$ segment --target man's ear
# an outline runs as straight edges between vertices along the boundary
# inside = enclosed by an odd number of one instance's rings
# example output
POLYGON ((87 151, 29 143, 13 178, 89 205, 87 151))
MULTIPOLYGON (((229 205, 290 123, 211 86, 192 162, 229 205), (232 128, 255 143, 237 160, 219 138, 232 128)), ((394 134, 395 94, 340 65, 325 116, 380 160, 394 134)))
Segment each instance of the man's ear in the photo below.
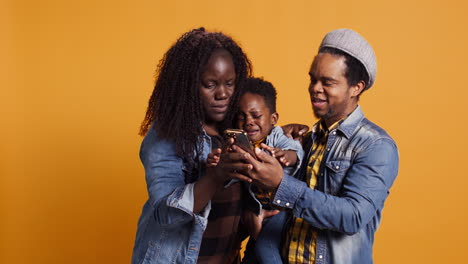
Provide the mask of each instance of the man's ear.
POLYGON ((361 80, 362 81, 360 81, 355 85, 351 87, 352 91, 352 96, 355 97, 359 96, 363 91, 366 86, 365 82, 361 80))
POLYGON ((272 126, 273 125, 276 125, 278 121, 279 117, 279 115, 276 111, 275 113, 272 113, 270 117, 271 121, 272 126))

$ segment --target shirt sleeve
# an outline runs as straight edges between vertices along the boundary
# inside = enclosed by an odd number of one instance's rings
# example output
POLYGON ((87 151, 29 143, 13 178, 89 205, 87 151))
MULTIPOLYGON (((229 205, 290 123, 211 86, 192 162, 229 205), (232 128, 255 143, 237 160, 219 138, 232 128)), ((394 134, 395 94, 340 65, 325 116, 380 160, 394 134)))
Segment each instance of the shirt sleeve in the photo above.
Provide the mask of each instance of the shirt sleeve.
POLYGON ((190 168, 186 168, 182 158, 176 155, 174 143, 157 139, 156 133, 151 129, 143 141, 140 153, 141 160, 144 166, 147 186, 150 203, 153 207, 155 220, 161 224, 182 225, 194 219, 206 226, 207 221, 207 217, 211 208, 210 201, 198 215, 193 212, 194 202, 194 183, 185 184, 185 173, 191 173, 190 168))
POLYGON ((295 216, 303 219, 318 228, 332 230, 349 234, 354 234, 368 224, 378 211, 382 210, 386 198, 398 172, 398 151, 393 141, 389 139, 380 139, 373 143, 363 151, 357 155, 346 174, 343 181, 342 190, 338 195, 328 194, 308 187, 306 183, 285 174, 275 195, 273 203, 278 206, 290 209, 295 216))

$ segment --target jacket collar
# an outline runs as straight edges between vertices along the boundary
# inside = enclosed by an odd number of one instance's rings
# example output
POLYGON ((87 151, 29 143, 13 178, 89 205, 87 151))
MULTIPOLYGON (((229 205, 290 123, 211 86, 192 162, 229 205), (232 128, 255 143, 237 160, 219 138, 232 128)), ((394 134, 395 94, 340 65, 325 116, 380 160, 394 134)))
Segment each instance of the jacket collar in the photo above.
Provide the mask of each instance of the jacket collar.
MULTIPOLYGON (((350 138, 356 129, 357 127, 364 118, 364 115, 360 106, 358 105, 354 111, 341 123, 337 129, 339 131, 343 133, 346 138, 350 138)), ((314 133, 318 132, 319 125, 318 127, 318 125, 321 120, 320 120, 313 126, 312 131, 314 133)))

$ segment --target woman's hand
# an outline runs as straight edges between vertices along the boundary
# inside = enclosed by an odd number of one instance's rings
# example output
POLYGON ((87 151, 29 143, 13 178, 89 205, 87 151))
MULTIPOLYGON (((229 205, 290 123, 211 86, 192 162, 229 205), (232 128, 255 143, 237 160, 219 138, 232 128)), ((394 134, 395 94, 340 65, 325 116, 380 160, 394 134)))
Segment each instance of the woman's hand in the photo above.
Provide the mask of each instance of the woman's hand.
POLYGON ((256 215, 256 214, 249 210, 244 210, 243 213, 242 217, 243 221, 246 226, 249 233, 250 237, 256 240, 262 229, 262 224, 264 219, 271 217, 279 213, 281 211, 277 210, 268 210, 262 209, 260 213, 260 215, 256 215))
POLYGON ((217 164, 212 170, 215 175, 215 180, 223 183, 228 180, 233 179, 238 179, 242 181, 253 182, 246 174, 242 174, 241 172, 247 171, 251 165, 244 162, 245 154, 235 152, 233 149, 234 138, 229 138, 225 143, 222 150, 216 150, 210 154, 209 154, 207 162, 211 162, 217 160, 217 164), (217 155, 219 157, 214 157, 217 155))

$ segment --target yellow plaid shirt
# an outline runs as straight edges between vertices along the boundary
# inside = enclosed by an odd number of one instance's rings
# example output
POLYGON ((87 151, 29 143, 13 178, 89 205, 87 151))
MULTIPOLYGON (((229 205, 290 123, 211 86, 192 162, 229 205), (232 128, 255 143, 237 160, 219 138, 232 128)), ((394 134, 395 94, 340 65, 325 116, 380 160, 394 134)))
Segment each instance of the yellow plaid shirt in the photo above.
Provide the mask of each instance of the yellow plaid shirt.
MULTIPOLYGON (((282 254, 287 263, 314 263, 315 259, 315 249, 317 234, 315 228, 301 218, 293 217, 292 221, 288 228, 282 254)), ((309 159, 306 173, 308 186, 313 189, 315 188, 317 181, 317 175, 320 169, 320 165, 326 148, 326 144, 328 140, 329 132, 338 126, 341 120, 333 124, 327 129, 323 123, 324 122, 319 122, 317 129, 318 132, 317 139, 312 146, 309 159)))

